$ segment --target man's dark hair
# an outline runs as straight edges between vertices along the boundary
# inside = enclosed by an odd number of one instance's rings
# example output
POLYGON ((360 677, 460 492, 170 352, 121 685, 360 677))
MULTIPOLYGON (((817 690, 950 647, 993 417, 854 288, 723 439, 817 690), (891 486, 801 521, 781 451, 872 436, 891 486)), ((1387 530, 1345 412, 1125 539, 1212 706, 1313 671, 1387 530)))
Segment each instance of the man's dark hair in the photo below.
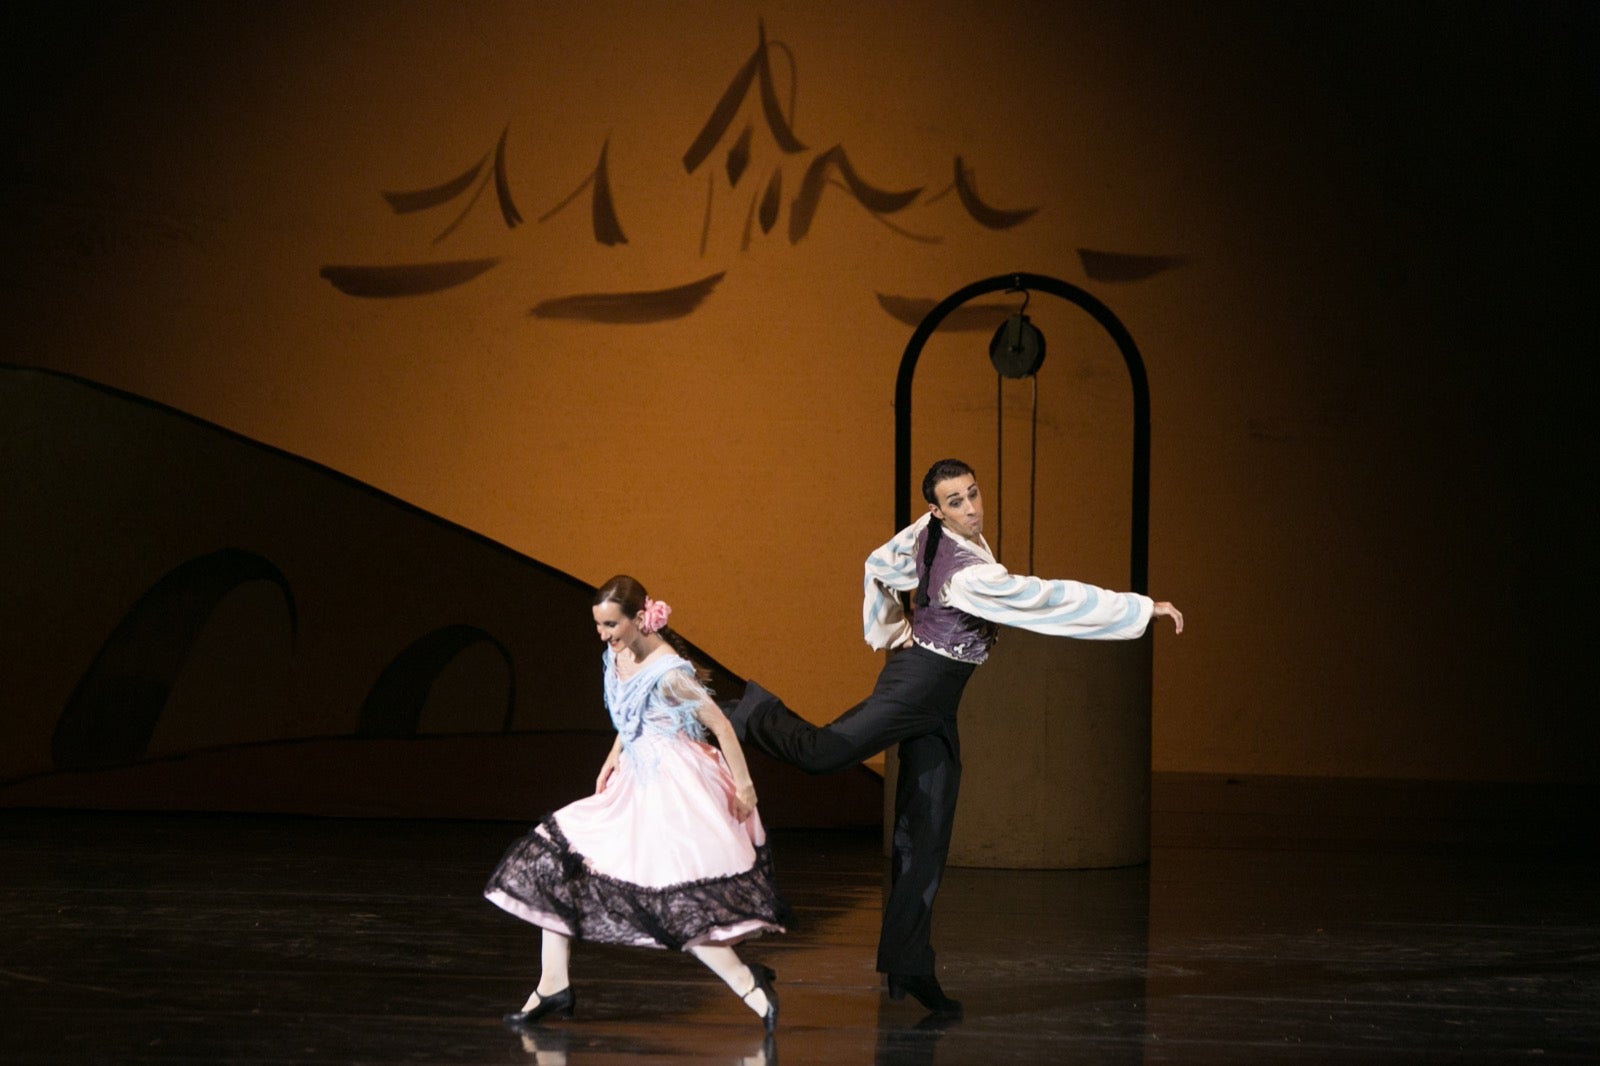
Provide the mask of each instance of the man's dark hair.
POLYGON ((931 504, 937 504, 936 487, 941 481, 970 475, 975 477, 975 471, 961 459, 947 458, 935 462, 926 473, 922 483, 922 493, 925 501, 931 504))
MULTIPOLYGON (((923 556, 919 583, 913 598, 914 607, 925 607, 929 604, 928 584, 936 551, 943 534, 942 521, 936 516, 931 516, 925 534, 923 556)), ((939 505, 935 489, 942 481, 965 476, 975 476, 974 470, 962 460, 947 457, 936 462, 929 468, 922 482, 922 491, 925 501, 930 504, 939 505)))

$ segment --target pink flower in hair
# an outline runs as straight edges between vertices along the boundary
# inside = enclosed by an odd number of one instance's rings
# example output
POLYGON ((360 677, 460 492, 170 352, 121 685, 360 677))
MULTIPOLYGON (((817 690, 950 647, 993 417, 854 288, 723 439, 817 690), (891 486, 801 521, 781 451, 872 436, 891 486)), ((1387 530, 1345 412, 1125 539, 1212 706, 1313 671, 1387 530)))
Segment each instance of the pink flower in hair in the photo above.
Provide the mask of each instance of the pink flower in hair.
POLYGON ((672 608, 666 602, 646 597, 642 622, 640 628, 646 634, 654 633, 665 627, 672 608))

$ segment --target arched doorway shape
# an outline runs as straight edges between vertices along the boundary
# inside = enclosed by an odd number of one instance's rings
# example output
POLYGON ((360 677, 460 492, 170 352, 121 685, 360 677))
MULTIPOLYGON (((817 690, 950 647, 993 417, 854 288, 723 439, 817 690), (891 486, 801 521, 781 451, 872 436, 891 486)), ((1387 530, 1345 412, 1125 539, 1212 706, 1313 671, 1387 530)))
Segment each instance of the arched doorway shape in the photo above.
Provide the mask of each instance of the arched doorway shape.
MULTIPOLYGON (((1005 868, 1093 868, 1135 865, 1149 860, 1152 641, 1149 634, 1129 642, 1076 641, 1009 629, 967 687, 961 713, 962 755, 966 768, 949 860, 952 865, 1005 868)), ((924 316, 908 342, 898 371, 895 401, 895 530, 911 523, 912 382, 921 351, 942 320, 968 300, 996 291, 1046 292, 1081 307, 1111 336, 1127 367, 1133 391, 1133 455, 1129 590, 1147 592, 1150 446, 1150 398, 1144 364, 1130 333, 1114 313, 1091 293, 1060 279, 1032 273, 1011 273, 974 282, 947 296, 924 316)), ((892 804, 898 762, 892 750, 886 760, 885 805, 892 804)))

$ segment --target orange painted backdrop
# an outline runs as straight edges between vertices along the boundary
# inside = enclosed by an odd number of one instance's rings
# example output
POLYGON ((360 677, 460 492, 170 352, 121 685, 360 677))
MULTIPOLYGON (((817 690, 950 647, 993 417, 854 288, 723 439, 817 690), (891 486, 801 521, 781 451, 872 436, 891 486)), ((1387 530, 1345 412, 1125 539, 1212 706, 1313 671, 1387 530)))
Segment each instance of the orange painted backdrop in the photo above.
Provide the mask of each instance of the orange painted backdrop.
MULTIPOLYGON (((1569 661, 1591 523, 1570 500, 1579 471, 1578 305, 1593 283, 1579 249, 1580 142, 1593 131, 1592 21, 1580 6, 1476 7, 1439 24, 1427 8, 1091 3, 411 3, 23 6, 9 17, 3 304, 10 362, 66 371, 150 398, 321 463, 593 584, 623 568, 647 578, 699 645, 821 720, 861 695, 879 664, 859 639, 860 559, 892 530, 892 386, 910 329, 879 297, 933 301, 981 277, 1024 269, 1081 284, 1114 308, 1144 351, 1154 400, 1151 588, 1186 609, 1191 631, 1156 641, 1155 770, 1532 780, 1590 777, 1595 727, 1569 661), (709 296, 681 318, 607 325, 534 313, 572 295, 662 290, 721 273, 709 296), (476 279, 426 295, 374 299, 340 292, 323 268, 384 266, 495 259, 476 279), (704 163, 689 172, 683 158, 743 65, 765 57, 779 113, 805 148, 784 153, 754 90, 704 163), (792 240, 793 205, 813 160, 836 145, 870 187, 919 192, 903 210, 871 212, 833 169, 804 236, 792 240), (486 185, 428 209, 397 215, 381 194, 435 188, 485 159, 486 185), (951 188, 959 157, 984 205, 1034 213, 1009 228, 986 227, 951 188), (601 155, 622 244, 598 240, 593 211, 601 155), (775 172, 783 183, 776 225, 762 232, 756 200, 775 172), (1082 250, 1116 253, 1139 276, 1091 275, 1082 250), (728 157, 750 125, 749 169, 734 184, 728 157)), ((1074 309, 1039 296, 1028 307, 1050 345, 1040 384, 1036 570, 1125 587, 1129 421, 1127 381, 1113 346, 1074 309)), ((983 330, 936 335, 917 377, 915 467, 952 452, 976 464, 993 498, 995 391, 983 330)), ((1027 385, 1008 385, 1004 558, 1026 559, 1027 385)))

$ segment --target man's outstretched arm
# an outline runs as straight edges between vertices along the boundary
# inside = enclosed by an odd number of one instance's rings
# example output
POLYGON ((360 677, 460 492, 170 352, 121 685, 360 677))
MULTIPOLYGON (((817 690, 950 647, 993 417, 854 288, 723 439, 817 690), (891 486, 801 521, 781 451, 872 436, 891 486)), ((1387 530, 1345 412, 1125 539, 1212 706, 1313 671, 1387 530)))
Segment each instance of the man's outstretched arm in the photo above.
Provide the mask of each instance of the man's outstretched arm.
POLYGON ((1177 632, 1182 631, 1182 616, 1170 603, 1153 601, 1150 597, 1135 593, 1116 592, 1081 582, 1011 574, 997 563, 967 567, 956 574, 943 590, 943 603, 990 621, 1046 634, 1086 639, 1127 640, 1143 635, 1153 616, 1172 616, 1177 632))

